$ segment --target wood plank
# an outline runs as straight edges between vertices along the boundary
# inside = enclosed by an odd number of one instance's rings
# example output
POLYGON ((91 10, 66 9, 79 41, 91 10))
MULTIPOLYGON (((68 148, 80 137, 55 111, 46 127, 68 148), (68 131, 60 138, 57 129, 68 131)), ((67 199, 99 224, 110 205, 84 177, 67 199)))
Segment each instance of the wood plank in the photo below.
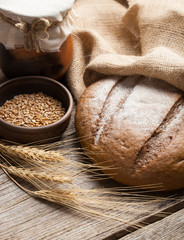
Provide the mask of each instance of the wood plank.
MULTIPOLYGON (((88 218, 58 205, 50 203, 30 197, 10 181, 5 174, 0 174, 0 180, 1 184, 0 189, 0 239, 16 239, 14 240, 22 239, 26 240, 29 239, 60 239, 64 240, 73 239, 77 240, 84 239, 93 239, 97 240, 104 239, 118 239, 114 237, 116 233, 121 231, 127 227, 125 224, 121 224, 110 220, 88 218)), ((172 204, 165 201, 165 206, 155 206, 154 212, 164 209, 172 204)), ((132 220, 135 218, 138 220, 142 218, 142 213, 137 212, 132 220)), ((174 219, 180 223, 180 220, 174 219)))
POLYGON ((120 239, 123 240, 151 240, 158 240, 156 239, 163 240, 179 240, 184 239, 184 209, 181 210, 159 221, 134 232, 120 239))

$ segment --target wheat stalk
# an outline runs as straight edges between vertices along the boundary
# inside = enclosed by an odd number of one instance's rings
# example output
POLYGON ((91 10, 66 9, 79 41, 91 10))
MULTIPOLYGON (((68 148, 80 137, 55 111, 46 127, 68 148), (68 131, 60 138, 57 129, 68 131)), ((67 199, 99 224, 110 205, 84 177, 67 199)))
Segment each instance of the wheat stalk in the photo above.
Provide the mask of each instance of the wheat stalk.
POLYGON ((38 161, 42 160, 58 162, 62 163, 66 163, 66 158, 63 157, 59 152, 53 151, 48 151, 32 147, 24 146, 20 145, 16 146, 12 145, 13 146, 7 145, 3 145, 5 144, 0 143, 0 150, 2 154, 10 155, 16 157, 18 157, 26 161, 30 160, 35 161, 35 160, 38 161))
MULTIPOLYGON (((31 146, 15 145, 11 145, 6 143, 6 142, 1 141, 0 144, 0 153, 8 158, 17 165, 21 166, 23 165, 27 165, 33 167, 40 167, 48 171, 52 168, 56 175, 58 171, 58 175, 62 175, 63 173, 63 166, 65 166, 65 172, 67 168, 69 169, 74 168, 78 169, 82 167, 84 165, 82 162, 74 161, 70 159, 66 156, 61 151, 51 150, 46 150, 31 146)), ((68 149, 67 153, 68 152, 73 153, 73 149, 68 149)), ((87 164, 85 164, 85 167, 87 171, 87 164)), ((74 149, 74 151, 76 151, 76 149, 74 149)))
POLYGON ((71 178, 64 172, 60 175, 55 175, 55 173, 53 172, 46 172, 46 173, 41 171, 41 168, 40 170, 38 169, 35 170, 23 168, 17 167, 12 166, 8 167, 1 164, 0 165, 1 167, 6 169, 9 173, 10 174, 11 174, 24 179, 33 179, 42 181, 47 182, 65 183, 67 183, 71 184, 72 182, 71 178))
MULTIPOLYGON (((1 141, 0 144, 0 156, 1 162, 0 166, 11 179, 20 187, 25 191, 32 196, 54 202, 86 214, 86 216, 94 216, 119 221, 123 223, 140 227, 137 223, 132 223, 132 217, 136 211, 148 215, 154 211, 154 203, 157 204, 169 199, 153 196, 145 195, 136 189, 130 188, 104 188, 104 189, 95 187, 95 189, 81 188, 76 182, 76 176, 80 178, 80 174, 93 173, 97 176, 104 176, 96 171, 103 168, 89 163, 85 164, 68 158, 66 152, 68 151, 69 155, 74 153, 70 147, 65 153, 66 156, 62 154, 61 150, 59 151, 49 149, 49 146, 45 146, 45 150, 37 147, 18 145, 11 145, 1 141), (36 188, 35 192, 25 188, 16 181, 12 175, 25 180, 32 184, 36 188), (113 214, 106 213, 110 208, 112 213, 113 214), (54 183, 60 183, 56 186, 51 184, 54 183), (138 205, 138 200, 140 200, 138 205)), ((151 186, 147 187, 147 191, 152 191, 155 186, 151 186)), ((79 150, 78 154, 83 157, 79 150)), ((61 142, 56 144, 58 147, 61 142)))

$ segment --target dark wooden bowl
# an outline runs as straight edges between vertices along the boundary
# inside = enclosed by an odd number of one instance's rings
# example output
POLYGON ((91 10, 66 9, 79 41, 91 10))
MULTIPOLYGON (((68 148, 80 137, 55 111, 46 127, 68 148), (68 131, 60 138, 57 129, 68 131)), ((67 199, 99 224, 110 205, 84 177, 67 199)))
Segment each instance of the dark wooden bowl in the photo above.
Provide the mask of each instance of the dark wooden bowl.
POLYGON ((52 97, 60 101, 65 109, 65 115, 58 121, 54 123, 41 127, 24 127, 11 124, 7 122, 0 118, 0 138, 6 139, 12 141, 20 143, 29 143, 37 141, 47 142, 59 138, 66 129, 69 123, 73 107, 73 99, 70 93, 66 87, 57 81, 46 77, 36 76, 28 76, 22 77, 12 79, 5 82, 0 85, 0 107, 4 104, 6 100, 12 99, 15 95, 22 94, 28 94, 42 92, 47 95, 52 97))

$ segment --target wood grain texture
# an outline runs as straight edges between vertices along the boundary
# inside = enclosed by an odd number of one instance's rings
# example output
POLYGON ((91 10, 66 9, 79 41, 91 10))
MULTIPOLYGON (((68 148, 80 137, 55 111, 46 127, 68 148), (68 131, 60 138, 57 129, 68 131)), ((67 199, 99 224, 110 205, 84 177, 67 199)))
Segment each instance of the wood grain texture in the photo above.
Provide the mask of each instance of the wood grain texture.
MULTIPOLYGON (((31 197, 15 185, 6 175, 1 169, 0 172, 0 239, 5 240, 57 240, 97 240, 108 239, 110 240, 119 239, 124 236, 123 240, 127 238, 132 239, 139 231, 146 236, 144 229, 148 232, 149 239, 154 239, 155 234, 160 231, 164 233, 161 239, 168 240, 170 236, 183 237, 183 233, 180 229, 184 223, 182 206, 180 202, 184 201, 184 191, 178 191, 170 194, 175 194, 178 199, 172 201, 164 200, 166 201, 152 203, 145 205, 145 209, 153 209, 152 214, 145 214, 141 211, 137 211, 129 217, 129 222, 132 223, 133 221, 142 222, 142 220, 146 218, 147 224, 157 221, 155 224, 151 224, 148 226, 136 231, 130 224, 129 229, 126 224, 110 220, 97 218, 87 217, 77 212, 74 212, 66 208, 59 205, 31 197), (159 216, 155 217, 156 213, 160 213, 161 211, 169 209, 169 216, 162 220, 163 216, 159 216), (173 229, 174 235, 171 235, 171 229, 173 229), (175 214, 171 213, 177 211, 175 214), (132 234, 131 231, 135 231, 132 234)), ((89 187, 119 186, 120 185, 108 179, 107 181, 102 183, 96 182, 90 182, 89 187)), ((67 132, 71 132, 75 133, 74 122, 74 111, 73 116, 67 132)), ((161 193, 157 196, 164 197, 166 194, 161 193)), ((81 185, 84 185, 85 180, 81 179, 81 185)), ((124 214, 128 213, 128 208, 124 214)), ((180 238, 172 238, 176 240, 180 238)))
MULTIPOLYGON (((72 211, 56 204, 41 200, 32 198, 20 189, 1 171, 0 174, 0 239, 27 240, 43 239, 50 240, 66 240, 70 239, 79 240, 92 239, 96 240, 109 239, 116 239, 130 233, 126 230, 128 225, 111 220, 91 218, 72 211)), ((161 203, 155 203, 152 206, 148 205, 144 208, 153 208, 153 217, 157 211, 158 212, 162 211, 174 205, 178 202, 184 199, 184 193, 178 194, 180 200, 172 201, 165 201, 161 203)), ((136 220, 141 222, 143 218, 150 217, 142 212, 135 212, 129 219, 130 223, 136 220)), ((118 186, 120 185, 110 181, 107 181, 107 186, 111 185, 118 186)), ((128 231, 136 230, 130 227, 129 226, 128 231)), ((89 187, 95 184, 93 182, 89 187)), ((100 183, 97 183, 99 188, 100 183)), ((71 132, 71 129, 67 130, 71 132)), ((160 196, 164 196, 161 193, 160 196)), ((150 220, 146 221, 149 223, 150 220)))
POLYGON ((167 217, 162 220, 150 225, 131 234, 120 239, 123 240, 151 240, 158 240, 156 239, 162 240, 166 240, 164 239, 171 240, 179 240, 184 239, 184 209, 181 210, 167 217))

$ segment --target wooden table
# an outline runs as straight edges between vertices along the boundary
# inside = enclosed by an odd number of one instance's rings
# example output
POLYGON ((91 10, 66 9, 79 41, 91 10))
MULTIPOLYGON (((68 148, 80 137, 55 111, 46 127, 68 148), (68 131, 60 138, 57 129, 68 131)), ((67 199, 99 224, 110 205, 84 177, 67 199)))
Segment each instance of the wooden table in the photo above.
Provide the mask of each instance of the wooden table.
MULTIPOLYGON (((48 240, 66 240, 70 239, 75 240, 99 240, 103 239, 110 240, 118 239, 125 240, 148 239, 154 240, 158 239, 171 240, 180 240, 184 239, 184 190, 182 190, 170 193, 156 193, 157 197, 164 197, 163 201, 153 202, 150 201, 149 206, 145 204, 145 208, 149 207, 153 208, 153 211, 146 215, 141 211, 135 212, 129 220, 129 225, 124 223, 108 219, 89 217, 71 210, 59 205, 42 200, 36 199, 30 196, 22 190, 10 180, 2 170, 0 170, 0 239, 5 240, 37 240, 41 239, 48 240), (139 229, 135 229, 130 223, 134 220, 139 223, 146 222, 145 226, 139 229), (172 200, 165 198, 171 196, 175 195, 172 200), (164 214, 158 214, 164 212, 164 214)), ((119 186, 119 184, 115 183, 111 180, 107 180, 106 182, 100 183, 102 187, 111 185, 112 186, 119 186)), ((74 123, 72 118, 68 131, 74 130, 74 123)), ((0 75, 2 81, 4 78, 2 72, 0 75)))

